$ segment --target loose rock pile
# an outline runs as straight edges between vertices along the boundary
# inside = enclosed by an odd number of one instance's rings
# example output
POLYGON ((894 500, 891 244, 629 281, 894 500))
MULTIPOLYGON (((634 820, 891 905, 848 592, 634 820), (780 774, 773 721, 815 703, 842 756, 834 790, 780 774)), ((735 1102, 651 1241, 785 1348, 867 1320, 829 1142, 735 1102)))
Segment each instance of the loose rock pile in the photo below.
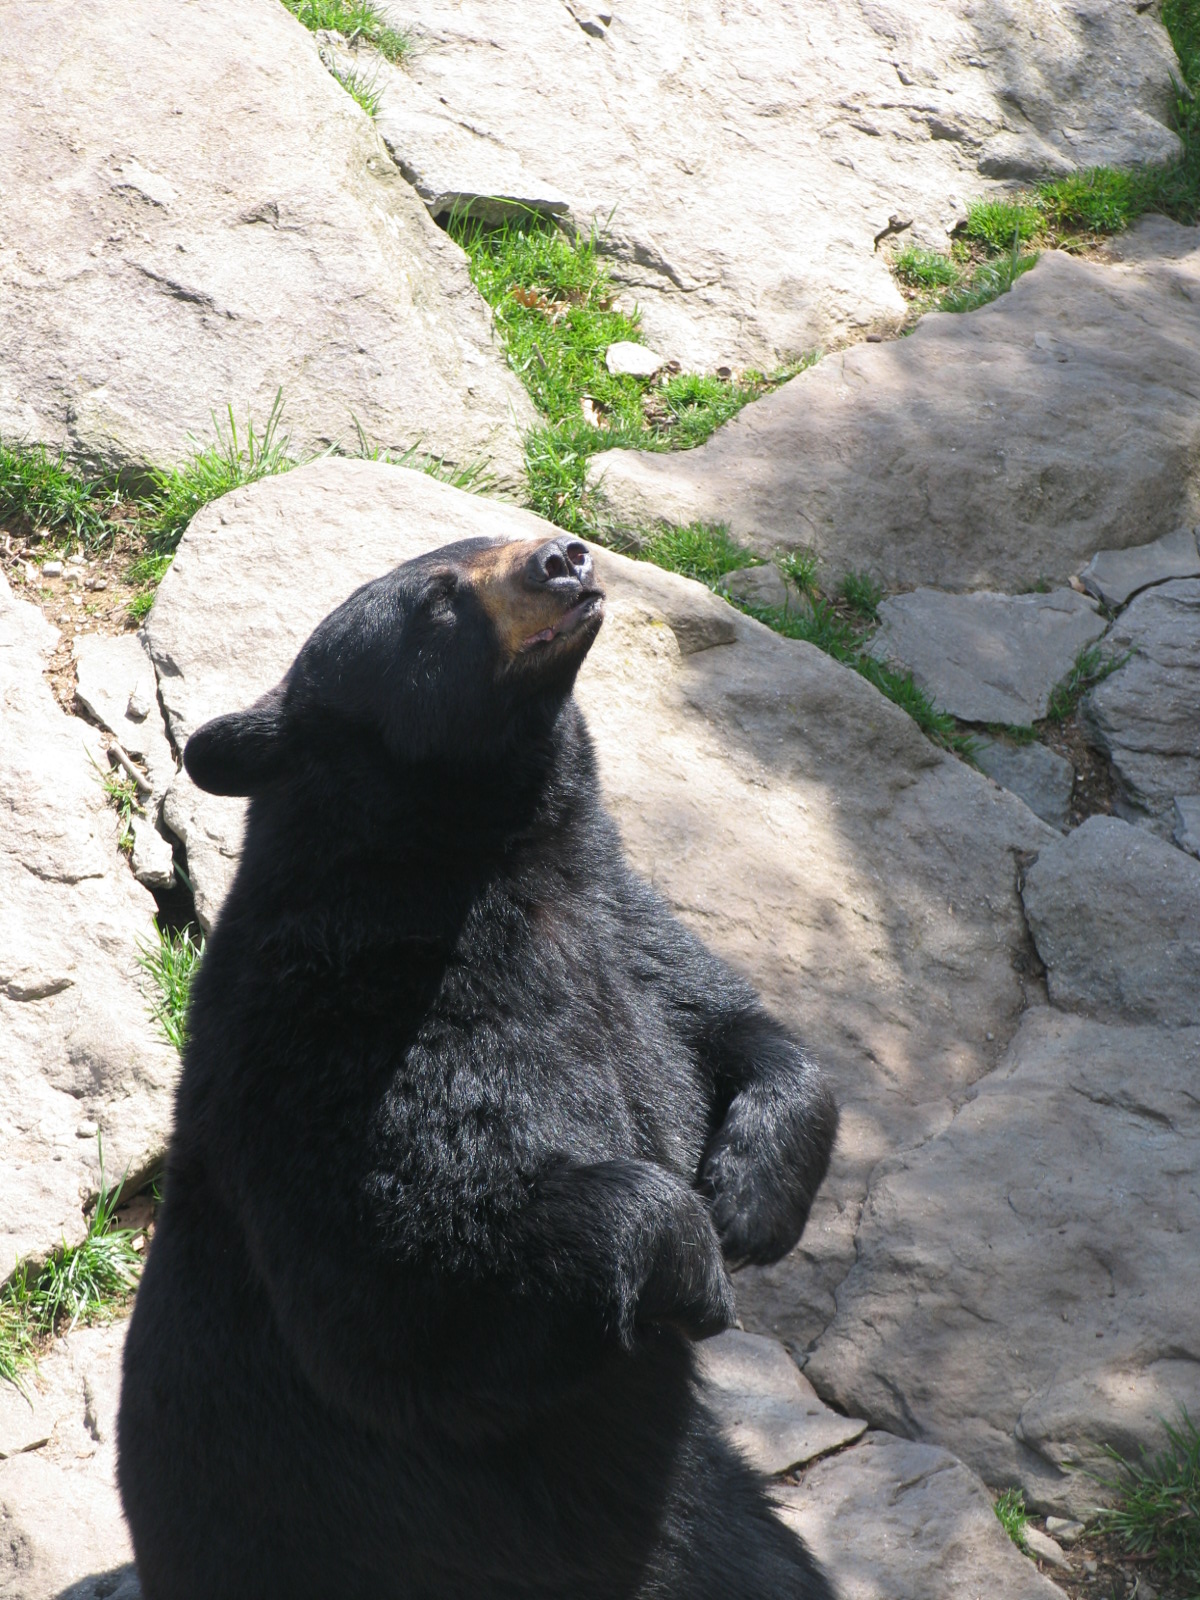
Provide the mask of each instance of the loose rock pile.
MULTIPOLYGON (((728 575, 726 593, 751 608, 805 604, 772 557, 814 551, 830 578, 864 568, 890 588, 873 645, 978 737, 978 770, 936 747, 865 679, 683 577, 598 549, 610 614, 580 682, 608 796, 634 860, 692 927, 743 970, 829 1068, 844 1114, 835 1167, 794 1256, 737 1278, 745 1327, 703 1351, 712 1400, 850 1600, 1030 1599, 1059 1592, 1003 1535, 986 1490, 1019 1485, 1032 1508, 1074 1518, 1096 1503, 1106 1446, 1135 1455, 1181 1405, 1200 1417, 1196 1144, 1200 1131, 1200 555, 1195 536, 1200 250, 1194 230, 1151 218, 1101 257, 1046 256, 1002 299, 970 316, 927 316, 910 338, 831 354, 686 454, 608 453, 592 472, 614 525, 718 520, 767 564, 728 575), (1061 738, 1041 719, 1087 651, 1099 666, 1061 738), (1084 739, 1114 814, 1079 817, 1084 739)), ((524 204, 587 228, 596 217, 660 359, 768 364, 903 314, 874 236, 900 206, 920 241, 940 244, 968 198, 1004 178, 1168 156, 1169 47, 1153 13, 1113 1, 1018 16, 956 5, 920 16, 865 9, 669 7, 651 22, 538 0, 514 9, 418 3, 420 47, 402 69, 381 68, 378 132, 321 64, 362 57, 341 40, 309 37, 275 0, 91 5, 63 16, 0 1, 6 68, 0 143, 14 154, 0 264, 0 436, 64 444, 84 463, 143 468, 174 462, 216 408, 264 415, 282 384, 296 450, 370 442, 490 465, 513 495, 531 406, 494 343, 461 254, 430 219, 464 205, 493 218, 524 204)), ((6 1267, 82 1237, 104 1167, 135 1182, 162 1157, 178 1060, 153 1027, 137 953, 153 936, 154 899, 184 869, 201 926, 212 925, 238 861, 243 803, 199 793, 178 768, 178 750, 201 720, 244 705, 276 681, 315 622, 360 582, 454 537, 547 534, 533 514, 379 462, 326 458, 227 495, 194 516, 142 633, 74 638, 75 716, 60 708, 45 677, 59 637, 32 600, 0 579, 0 797, 0 1244, 6 1267), (130 863, 97 770, 114 738, 142 777, 130 863)), ((34 1600, 137 1595, 113 1483, 111 1425, 123 1327, 74 1330, 45 1354, 27 1400, 0 1385, 0 1594, 34 1600)))

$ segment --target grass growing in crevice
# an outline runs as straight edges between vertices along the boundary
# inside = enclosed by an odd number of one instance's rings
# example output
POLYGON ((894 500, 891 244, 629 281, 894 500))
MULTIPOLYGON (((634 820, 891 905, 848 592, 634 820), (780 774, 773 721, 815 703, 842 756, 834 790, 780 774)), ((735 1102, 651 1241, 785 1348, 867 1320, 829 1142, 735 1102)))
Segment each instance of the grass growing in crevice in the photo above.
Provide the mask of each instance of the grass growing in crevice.
POLYGON ((116 1213, 122 1197, 122 1183, 110 1189, 105 1182, 102 1145, 100 1193, 84 1239, 75 1245, 61 1244, 40 1267, 21 1261, 0 1291, 0 1379, 19 1384, 21 1372, 33 1365, 40 1348, 50 1338, 81 1323, 102 1320, 125 1303, 135 1287, 141 1260, 136 1246, 142 1231, 116 1226, 116 1213))
POLYGON ((1008 252, 1004 255, 981 263, 955 287, 948 289, 937 301, 938 310, 960 313, 976 310, 1007 293, 1021 276, 1035 265, 1038 258, 1037 253, 1022 253, 1020 232, 1014 230, 1008 252))
POLYGON ((0 523, 13 525, 23 531, 37 531, 55 542, 76 542, 91 550, 101 545, 108 533, 107 509, 117 497, 116 487, 84 480, 67 462, 62 452, 55 456, 42 445, 17 445, 0 442, 0 523))
POLYGON ((352 452, 353 458, 378 462, 422 472, 439 481, 472 493, 487 494, 495 487, 495 478, 488 458, 458 463, 421 451, 419 442, 398 454, 369 439, 356 416, 354 422, 358 438, 358 448, 352 452))
POLYGON ((327 30, 339 33, 351 44, 361 41, 376 51, 392 64, 399 65, 411 54, 414 43, 412 32, 392 27, 371 0, 283 0, 283 4, 305 27, 314 32, 327 30))
POLYGON ((1156 1570, 1170 1585, 1182 1585, 1190 1595, 1200 1594, 1200 1431, 1184 1410, 1175 1424, 1164 1424, 1168 1445, 1156 1455, 1148 1455, 1139 1463, 1131 1463, 1110 1451, 1119 1472, 1105 1483, 1119 1496, 1115 1507, 1100 1512, 1095 1522, 1100 1530, 1113 1535, 1132 1555, 1151 1561, 1156 1570))
POLYGON ((340 85, 373 120, 378 115, 383 93, 378 84, 378 74, 359 67, 340 67, 332 64, 329 69, 335 79, 340 85))
POLYGON ((767 375, 751 370, 736 376, 680 372, 672 363, 652 378, 609 373, 604 356, 611 343, 642 343, 637 313, 620 309, 597 235, 570 237, 552 221, 532 212, 524 219, 493 228, 466 216, 452 217, 447 229, 468 255, 472 280, 490 307, 510 365, 522 380, 544 421, 528 433, 525 446, 527 501, 531 508, 563 528, 594 538, 600 534, 585 488, 587 459, 596 452, 620 446, 651 450, 687 449, 701 443, 747 404, 805 368, 816 356, 809 356, 767 375))
POLYGON ((165 1039, 181 1053, 187 1041, 188 1007, 192 982, 204 953, 205 941, 190 925, 174 931, 164 927, 155 919, 156 943, 144 943, 138 952, 138 963, 153 982, 154 991, 149 998, 150 1010, 165 1039))
POLYGON ((997 1518, 1014 1544, 1027 1553, 1025 1530, 1029 1520, 1022 1490, 1014 1488, 1005 1489, 998 1497, 994 1507, 997 1518))
POLYGON ((643 536, 635 553, 641 558, 661 567, 699 581, 712 588, 728 573, 761 564, 757 557, 734 543, 725 527, 718 524, 695 523, 681 526, 664 525, 643 536))
POLYGON ((103 769, 93 761, 106 799, 117 813, 120 825, 118 847, 124 854, 130 854, 134 846, 132 826, 134 815, 146 815, 140 804, 138 786, 133 778, 118 768, 103 769))
POLYGON ((1064 722, 1074 713, 1083 694, 1113 673, 1129 659, 1129 652, 1118 656, 1106 656, 1098 645, 1090 645, 1082 648, 1069 672, 1051 693, 1045 720, 1057 723, 1064 722))

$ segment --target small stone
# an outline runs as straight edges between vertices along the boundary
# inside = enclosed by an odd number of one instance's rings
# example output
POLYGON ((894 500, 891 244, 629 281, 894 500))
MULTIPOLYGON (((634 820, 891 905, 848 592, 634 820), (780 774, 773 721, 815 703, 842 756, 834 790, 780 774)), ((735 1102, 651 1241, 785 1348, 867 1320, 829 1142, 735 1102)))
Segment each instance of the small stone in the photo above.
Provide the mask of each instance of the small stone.
POLYGON ((26 560, 23 564, 23 575, 26 583, 31 584, 38 582, 39 570, 36 565, 26 560))
POLYGON ((41 575, 44 577, 61 577, 63 572, 63 562, 56 560, 44 562, 41 567, 41 575))
POLYGON ((150 696, 140 684, 130 694, 125 714, 128 719, 139 723, 145 720, 152 708, 152 702, 150 696))
POLYGON ((998 739, 985 738, 978 740, 975 759, 981 770, 999 784, 1021 798, 1038 817, 1064 833, 1069 820, 1069 806, 1075 780, 1074 771, 1069 761, 1037 742, 1024 745, 1014 745, 998 739))
POLYGON ((96 1138, 98 1131, 98 1124, 90 1120, 84 1120, 77 1125, 76 1132, 76 1137, 82 1139, 92 1139, 96 1138))
POLYGON ((605 355, 605 364, 610 374, 615 376, 626 375, 649 378, 654 376, 665 364, 665 358, 646 346, 630 341, 618 341, 608 346, 605 355))
POLYGON ((134 816, 132 823, 133 847, 130 860, 135 878, 149 888, 168 889, 174 886, 175 876, 172 846, 157 830, 149 818, 134 816))
POLYGON ((108 579, 101 577, 99 578, 90 578, 87 580, 86 587, 89 591, 97 592, 106 590, 108 585, 108 579))
POLYGON ((1061 1570, 1070 1570, 1070 1564, 1063 1550, 1054 1538, 1031 1523, 1023 1529, 1026 1543, 1031 1553, 1040 1559, 1061 1570))
POLYGON ((1077 1520, 1049 1515, 1046 1519, 1046 1530, 1060 1545, 1068 1547, 1075 1544, 1085 1531, 1085 1524, 1077 1520))
POLYGON ((1085 1575, 1091 1578, 1095 1577, 1098 1571, 1098 1563, 1093 1559, 1088 1559, 1083 1562, 1083 1568, 1085 1575))
POLYGON ((1174 838, 1177 846, 1200 858, 1200 795, 1176 796, 1174 804, 1175 817, 1174 838))
POLYGON ((776 610, 786 608, 795 597, 779 569, 772 562, 764 565, 737 569, 724 575, 718 582, 718 590, 729 598, 754 607, 776 610))
POLYGON ((1146 545, 1120 550, 1104 550, 1097 553, 1080 574, 1082 583, 1087 590, 1110 606, 1121 606, 1133 595, 1143 588, 1175 578, 1200 576, 1200 553, 1195 532, 1191 528, 1183 527, 1146 545))
POLYGON ((80 608, 83 604, 83 599, 81 595, 74 593, 72 593, 70 597, 71 603, 80 608))

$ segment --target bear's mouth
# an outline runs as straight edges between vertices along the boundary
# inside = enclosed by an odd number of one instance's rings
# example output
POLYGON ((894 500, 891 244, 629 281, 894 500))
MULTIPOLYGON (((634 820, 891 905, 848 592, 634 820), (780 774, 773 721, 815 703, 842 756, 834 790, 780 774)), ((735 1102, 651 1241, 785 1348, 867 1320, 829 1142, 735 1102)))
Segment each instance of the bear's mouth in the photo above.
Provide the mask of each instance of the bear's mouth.
POLYGON ((525 639, 520 646, 520 653, 549 646, 556 642, 574 636, 593 622, 597 627, 603 616, 604 596, 598 589, 588 592, 556 622, 525 639))

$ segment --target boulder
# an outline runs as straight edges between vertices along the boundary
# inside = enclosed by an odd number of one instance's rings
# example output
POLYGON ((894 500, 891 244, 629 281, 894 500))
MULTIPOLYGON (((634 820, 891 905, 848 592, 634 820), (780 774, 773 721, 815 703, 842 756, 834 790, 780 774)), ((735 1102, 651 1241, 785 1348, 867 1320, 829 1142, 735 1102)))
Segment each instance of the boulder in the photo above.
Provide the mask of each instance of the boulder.
MULTIPOLYGON (((1014 852, 1038 850, 1056 837, 1018 801, 924 739, 913 722, 855 673, 806 644, 780 637, 691 581, 601 550, 596 555, 611 596, 608 617, 580 678, 579 694, 595 736, 606 794, 635 861, 689 924, 760 985, 768 1001, 827 1063, 844 1108, 837 1164, 797 1257, 738 1280, 746 1320, 802 1349, 833 1313, 832 1287, 854 1258, 853 1233, 869 1170, 882 1155, 945 1124, 956 1096, 993 1065, 1020 1016, 1031 952, 1017 891, 1014 852)), ((313 625, 358 584, 439 543, 476 535, 548 537, 557 531, 531 514, 457 491, 416 472, 374 463, 326 460, 235 492, 196 516, 164 581, 146 629, 171 733, 178 747, 205 718, 245 705, 279 679, 313 625)), ((179 778, 166 798, 165 820, 186 816, 188 868, 205 922, 215 916, 240 844, 242 803, 204 795, 179 778)))
POLYGON ((730 10, 710 0, 604 10, 546 0, 499 8, 485 0, 422 0, 389 6, 398 25, 417 25, 421 43, 399 70, 377 63, 382 125, 396 159, 444 214, 447 194, 472 207, 526 195, 537 210, 562 193, 572 230, 597 234, 630 304, 637 303, 650 344, 691 368, 771 366, 811 349, 902 322, 906 308, 887 267, 889 216, 911 223, 900 239, 944 249, 969 200, 1015 178, 1028 181, 1098 164, 1125 166, 1170 160, 1180 149, 1171 122, 1177 63, 1157 16, 1118 0, 1091 0, 1085 10, 1061 0, 1030 8, 955 0, 813 9, 796 1, 730 10))
POLYGON ((1050 996, 1055 1005, 1108 1021, 1155 1022, 1171 1026, 1200 1025, 1200 864, 1154 837, 1115 818, 1096 815, 1066 837, 1043 849, 1024 877, 1023 898, 1032 937, 1045 968, 1050 996))
POLYGON ((815 1463, 797 1484, 775 1491, 785 1519, 803 1536, 833 1579, 842 1600, 1063 1600, 1062 1592, 1012 1543, 996 1518, 990 1495, 977 1476, 944 1449, 873 1431, 857 1446, 815 1463))
POLYGON ((59 636, 33 604, 15 597, 0 576, 0 703, 4 708, 4 735, 0 743, 0 806, 6 823, 0 833, 0 1150, 0 1278, 6 1277, 19 1257, 44 1255, 64 1240, 74 1242, 86 1231, 84 1204, 98 1189, 101 1140, 107 1181, 148 1175, 164 1148, 178 1063, 175 1052, 156 1036, 137 960, 140 943, 154 941, 154 901, 133 878, 117 848, 118 818, 105 802, 100 778, 108 764, 95 729, 61 711, 43 674, 59 636))
POLYGON ((519 430, 534 420, 529 400, 495 348, 487 309, 470 283, 464 256, 437 228, 393 164, 369 119, 321 65, 314 40, 277 0, 204 0, 181 8, 165 0, 101 0, 65 9, 0 3, 5 92, 0 101, 7 236, 0 254, 0 436, 46 441, 101 469, 172 465, 187 454, 189 434, 206 438, 230 405, 242 430, 248 416, 262 429, 280 387, 293 450, 304 455, 334 442, 354 446, 356 419, 371 442, 399 451, 414 445, 458 463, 488 458, 501 481, 515 483, 522 472, 519 430))
POLYGON ((115 1482, 116 1421, 126 1323, 119 1322, 106 1326, 76 1330, 53 1345, 34 1374, 25 1375, 31 1405, 9 1385, 0 1390, 0 1407, 8 1407, 13 1396, 39 1421, 38 1434, 22 1451, 0 1459, 0 1594, 12 1600, 141 1600, 133 1569, 131 1545, 115 1482))
POLYGON ((1086 590, 1113 608, 1123 605, 1135 594, 1146 588, 1172 579, 1200 576, 1200 558, 1195 529, 1183 527, 1148 544, 1121 550, 1100 550, 1079 575, 1086 590))
POLYGON ((951 594, 925 588, 883 600, 879 607, 880 630, 872 644, 872 652, 906 669, 938 707, 967 722, 1027 725, 1045 716, 1053 688, 1067 675, 1081 650, 1104 634, 1107 625, 1095 602, 1069 588, 1014 596, 993 593, 951 594))
POLYGON ((1012 744, 1001 739, 980 737, 976 742, 975 760, 981 771, 1005 788, 1017 795, 1044 821, 1062 833, 1067 829, 1075 778, 1074 769, 1069 761, 1036 741, 1026 744, 1012 744))
POLYGON ((784 609, 797 600, 796 592, 787 582, 775 563, 767 562, 761 565, 739 568, 724 575, 718 582, 718 590, 727 597, 743 604, 764 609, 784 609))
POLYGON ((1165 839, 1173 835, 1175 796, 1200 792, 1200 578, 1170 581, 1137 596, 1115 622, 1104 648, 1110 659, 1129 658, 1086 695, 1080 711, 1090 736, 1109 757, 1117 784, 1117 806, 1122 816, 1148 826, 1165 839))
POLYGON ((1193 505, 1192 464, 1200 447, 1200 423, 1193 397, 1200 382, 1200 325, 1191 310, 1200 291, 1200 248, 1195 230, 1156 217, 1142 222, 1128 257, 1106 263, 1050 252, 1005 295, 971 315, 925 315, 909 338, 834 353, 742 412, 699 448, 671 455, 615 449, 592 458, 589 481, 601 486, 614 521, 632 527, 699 521, 726 523, 736 540, 766 557, 783 548, 815 550, 828 577, 866 568, 891 590, 927 584, 950 590, 995 588, 1012 594, 1044 580, 1064 584, 1099 547, 1125 549, 1176 530, 1193 505))
MULTIPOLYGON (((1200 1192, 1190 1179, 1200 1127, 1200 1030, 1108 1025, 1041 1006, 1029 1011, 1000 1069, 986 1077, 942 1134, 895 1160, 874 1181, 859 1232, 857 1262, 838 1292, 838 1314, 807 1363, 806 1372, 822 1395, 879 1426, 949 1446, 992 1485, 1019 1484, 1032 1507, 1078 1516, 1106 1498, 1112 1467, 1106 1445, 1137 1461, 1143 1447, 1161 1448, 1161 1419, 1200 1409, 1200 1340, 1193 1293, 1200 1269, 1200 1192)), ((1130 914, 1127 938, 1136 942, 1139 922, 1130 914)))
POLYGON ((759 1471, 771 1475, 783 1473, 857 1440, 867 1428, 863 1421, 838 1415, 823 1404, 779 1341, 732 1329, 697 1346, 697 1358, 705 1396, 733 1443, 759 1471))

